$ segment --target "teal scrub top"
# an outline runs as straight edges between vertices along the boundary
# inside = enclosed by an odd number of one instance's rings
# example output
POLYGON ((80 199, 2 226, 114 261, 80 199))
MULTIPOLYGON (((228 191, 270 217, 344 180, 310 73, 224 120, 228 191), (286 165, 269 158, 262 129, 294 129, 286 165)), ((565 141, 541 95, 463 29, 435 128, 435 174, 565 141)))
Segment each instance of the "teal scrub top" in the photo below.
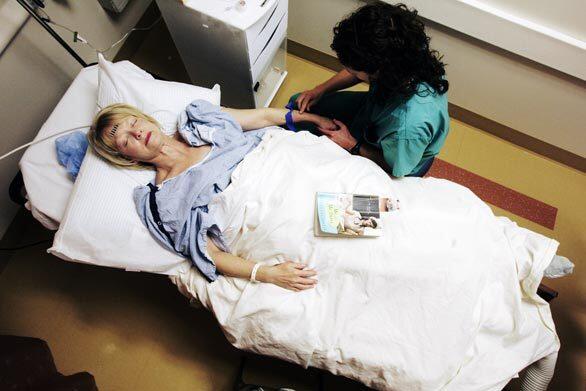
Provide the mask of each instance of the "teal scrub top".
POLYGON ((391 174, 396 177, 417 173, 421 167, 438 154, 444 143, 449 131, 449 121, 447 93, 439 95, 426 83, 419 84, 417 93, 408 99, 400 98, 392 99, 381 104, 375 100, 376 83, 371 83, 365 103, 355 118, 350 129, 353 136, 382 150, 386 162, 392 170, 391 174))

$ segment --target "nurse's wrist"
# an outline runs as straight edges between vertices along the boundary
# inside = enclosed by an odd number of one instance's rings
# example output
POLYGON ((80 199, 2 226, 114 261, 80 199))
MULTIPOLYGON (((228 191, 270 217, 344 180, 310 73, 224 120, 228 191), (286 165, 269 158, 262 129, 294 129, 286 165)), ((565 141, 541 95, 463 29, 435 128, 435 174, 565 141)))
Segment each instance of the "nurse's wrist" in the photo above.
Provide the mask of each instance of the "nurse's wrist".
POLYGON ((349 152, 353 155, 360 155, 360 150, 362 145, 362 141, 353 140, 355 141, 352 143, 350 148, 348 148, 348 152, 349 152))
POLYGON ((328 89, 324 82, 314 87, 313 90, 316 93, 321 96, 327 92, 328 92, 328 89))

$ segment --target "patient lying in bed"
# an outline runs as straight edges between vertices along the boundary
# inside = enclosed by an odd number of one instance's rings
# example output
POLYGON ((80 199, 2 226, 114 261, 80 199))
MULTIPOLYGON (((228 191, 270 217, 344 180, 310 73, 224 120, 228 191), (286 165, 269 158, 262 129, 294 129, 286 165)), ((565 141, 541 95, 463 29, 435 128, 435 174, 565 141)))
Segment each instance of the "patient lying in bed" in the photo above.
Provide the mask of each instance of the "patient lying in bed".
MULTIPOLYGON (((178 132, 171 137, 162 133, 154 120, 126 105, 110 106, 99 113, 88 136, 95 151, 113 164, 157 170, 154 182, 136 189, 134 195, 137 210, 148 229, 161 244, 191 259, 197 270, 175 276, 185 291, 192 292, 216 317, 230 342, 239 348, 275 356, 307 366, 316 366, 359 380, 376 389, 499 389, 526 365, 560 349, 548 305, 536 295, 537 286, 557 247, 557 242, 517 226, 508 219, 498 217, 469 190, 451 182, 433 178, 393 180, 373 162, 349 154, 330 141, 304 132, 295 134, 276 128, 247 131, 284 122, 285 110, 240 111, 220 108, 202 101, 194 101, 178 119, 178 132), (401 208, 383 222, 383 237, 371 240, 319 239, 312 234, 315 191, 326 191, 391 195, 401 200, 401 208), (251 284, 242 278, 262 281, 268 284, 251 284)), ((312 118, 327 125, 328 119, 312 118)))
MULTIPOLYGON (((287 111, 278 109, 238 110, 217 107, 204 100, 196 100, 180 115, 177 133, 170 136, 163 133, 156 120, 128 105, 118 104, 107 107, 98 113, 87 137, 98 154, 112 163, 123 167, 150 168, 157 170, 154 183, 136 188, 134 196, 139 215, 151 233, 161 244, 190 259, 208 281, 215 281, 219 273, 229 276, 254 279, 260 282, 272 283, 287 289, 298 291, 311 288, 317 283, 316 272, 302 263, 286 262, 273 266, 259 266, 254 262, 231 254, 212 215, 208 211, 208 205, 213 197, 228 186, 232 172, 247 154, 260 143, 264 127, 284 124, 287 111)), ((293 121, 309 121, 325 127, 335 128, 330 120, 313 114, 293 112, 293 121)))
MULTIPOLYGON (((178 119, 178 132, 170 136, 163 133, 160 126, 155 119, 128 105, 118 104, 107 107, 98 113, 87 136, 96 152, 111 163, 124 167, 156 169, 156 177, 153 183, 137 188, 134 195, 138 213, 153 236, 164 246, 190 259, 208 281, 214 281, 219 274, 236 277, 252 278, 258 281, 272 283, 287 289, 298 291, 311 288, 317 283, 316 271, 299 262, 285 262, 272 266, 261 266, 253 261, 232 255, 213 216, 208 210, 208 205, 213 197, 229 186, 231 174, 244 157, 261 142, 265 127, 284 123, 286 110, 275 109, 239 110, 217 107, 204 100, 197 100, 188 106, 178 119)), ((294 120, 313 122, 325 128, 336 128, 330 120, 310 113, 301 114, 294 112, 294 120)), ((349 221, 346 229, 352 230, 352 225, 349 221)), ((361 229, 360 223, 355 229, 361 229)))

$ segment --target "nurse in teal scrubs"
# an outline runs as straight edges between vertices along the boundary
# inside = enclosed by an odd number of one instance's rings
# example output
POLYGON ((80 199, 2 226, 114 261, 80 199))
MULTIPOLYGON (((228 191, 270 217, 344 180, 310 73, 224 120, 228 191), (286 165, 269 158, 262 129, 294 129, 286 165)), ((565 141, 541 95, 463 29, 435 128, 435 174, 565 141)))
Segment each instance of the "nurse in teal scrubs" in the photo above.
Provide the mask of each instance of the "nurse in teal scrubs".
POLYGON ((371 159, 394 177, 423 176, 429 169, 444 143, 449 130, 447 91, 449 86, 441 58, 437 52, 429 48, 429 38, 425 33, 423 24, 417 17, 416 11, 411 11, 403 4, 395 5, 379 3, 364 6, 339 23, 334 29, 334 38, 331 46, 345 68, 330 79, 312 89, 292 96, 289 105, 302 111, 310 111, 333 119, 338 129, 314 128, 351 153, 371 159), (352 86, 360 82, 370 83, 369 92, 338 91, 352 86))

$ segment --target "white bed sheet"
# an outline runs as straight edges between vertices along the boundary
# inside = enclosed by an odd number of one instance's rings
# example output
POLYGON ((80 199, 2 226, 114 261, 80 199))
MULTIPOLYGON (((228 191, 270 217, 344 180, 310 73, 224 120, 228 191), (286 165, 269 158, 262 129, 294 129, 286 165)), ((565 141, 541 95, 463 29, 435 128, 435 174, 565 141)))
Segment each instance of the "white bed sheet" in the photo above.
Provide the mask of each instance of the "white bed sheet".
POLYGON ((249 154, 233 173, 231 185, 211 202, 210 207, 233 253, 245 258, 269 264, 287 259, 305 262, 317 270, 319 283, 316 288, 298 293, 285 290, 270 284, 254 284, 242 279, 222 277, 208 284, 195 269, 171 279, 185 295, 199 298, 202 304, 213 312, 229 341, 238 348, 277 357, 306 366, 314 366, 361 381, 373 388, 384 390, 498 390, 527 365, 558 350, 559 344, 549 305, 535 294, 544 271, 559 245, 556 241, 519 227, 508 219, 495 217, 489 207, 466 188, 445 180, 413 178, 392 181, 374 162, 348 154, 325 137, 318 138, 305 132, 295 133, 268 130, 259 147, 249 154), (313 233, 315 195, 317 191, 388 195, 401 199, 401 210, 383 216, 383 237, 374 239, 316 238, 313 233))
MULTIPOLYGON (((58 163, 54 140, 53 138, 29 147, 20 161, 20 167, 23 177, 29 202, 28 208, 33 212, 33 216, 49 229, 56 229, 64 215, 73 184, 64 167, 58 163)), ((96 103, 98 80, 98 71, 96 66, 91 66, 80 71, 36 136, 35 140, 51 135, 70 128, 89 126, 96 110, 96 103)))

